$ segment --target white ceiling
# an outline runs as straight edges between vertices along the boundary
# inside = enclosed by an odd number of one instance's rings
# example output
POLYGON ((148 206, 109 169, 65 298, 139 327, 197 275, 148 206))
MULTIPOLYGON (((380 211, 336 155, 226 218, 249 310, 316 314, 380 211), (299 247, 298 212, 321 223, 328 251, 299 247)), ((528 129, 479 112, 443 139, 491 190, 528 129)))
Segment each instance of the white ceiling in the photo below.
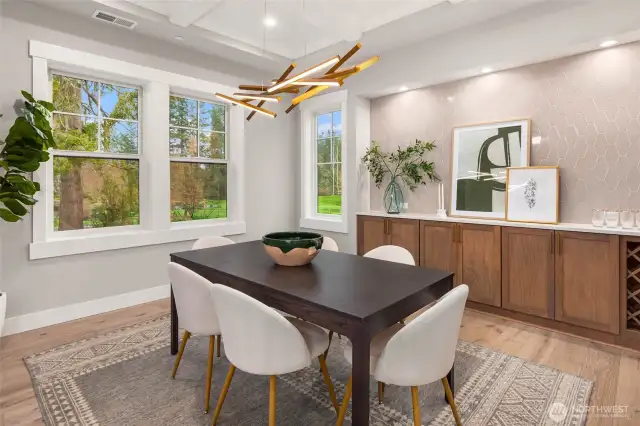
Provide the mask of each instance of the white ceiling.
POLYGON ((595 49, 603 39, 616 38, 622 42, 640 40, 640 0, 304 0, 243 0, 30 0, 90 19, 95 10, 103 10, 139 22, 131 34, 143 34, 210 55, 221 57, 262 70, 267 78, 276 78, 292 60, 296 60, 302 68, 336 54, 343 54, 358 40, 364 45, 351 62, 359 62, 375 54, 381 55, 380 63, 347 81, 346 87, 366 96, 374 97, 396 92, 400 86, 419 87, 479 74, 481 68, 487 66, 500 69, 523 65, 595 49), (276 21, 274 28, 263 25, 266 5, 266 15, 276 21))

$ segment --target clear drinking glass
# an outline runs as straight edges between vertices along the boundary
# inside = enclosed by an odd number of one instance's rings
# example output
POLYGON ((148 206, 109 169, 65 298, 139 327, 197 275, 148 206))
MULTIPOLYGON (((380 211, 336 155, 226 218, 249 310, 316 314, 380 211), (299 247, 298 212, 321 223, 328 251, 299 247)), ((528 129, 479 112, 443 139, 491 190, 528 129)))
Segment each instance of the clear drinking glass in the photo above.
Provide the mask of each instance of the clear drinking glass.
POLYGON ((618 210, 606 210, 605 214, 606 226, 611 228, 620 226, 619 225, 620 213, 618 210))
POLYGON ((622 228, 624 228, 628 229, 633 228, 635 223, 634 224, 635 215, 633 211, 631 210, 622 210, 620 213, 620 220, 622 228))
POLYGON ((636 210, 634 211, 635 217, 635 226, 639 228, 640 228, 640 210, 636 210))
POLYGON ((600 209, 593 209, 592 214, 592 222, 593 226, 597 227, 601 227, 604 226, 605 220, 605 211, 600 209))

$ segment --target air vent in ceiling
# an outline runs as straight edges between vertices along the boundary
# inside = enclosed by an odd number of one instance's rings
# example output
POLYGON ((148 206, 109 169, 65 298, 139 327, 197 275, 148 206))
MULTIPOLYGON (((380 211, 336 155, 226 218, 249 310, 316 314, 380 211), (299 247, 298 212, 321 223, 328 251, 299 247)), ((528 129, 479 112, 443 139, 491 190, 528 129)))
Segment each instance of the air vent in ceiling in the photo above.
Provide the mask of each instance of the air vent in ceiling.
POLYGON ((95 19, 106 22, 111 24, 120 26, 128 29, 132 29, 137 26, 137 22, 105 12, 104 11, 96 10, 92 16, 95 19))

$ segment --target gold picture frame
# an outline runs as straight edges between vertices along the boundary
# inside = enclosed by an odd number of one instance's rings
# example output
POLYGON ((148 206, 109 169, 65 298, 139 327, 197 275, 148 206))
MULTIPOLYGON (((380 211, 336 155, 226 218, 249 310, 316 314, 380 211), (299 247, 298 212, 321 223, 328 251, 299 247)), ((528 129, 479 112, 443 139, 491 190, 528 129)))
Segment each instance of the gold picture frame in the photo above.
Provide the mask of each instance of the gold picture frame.
POLYGON ((521 148, 521 155, 525 155, 521 160, 525 166, 529 166, 531 155, 531 135, 532 123, 530 118, 513 118, 505 120, 482 122, 472 124, 455 126, 452 128, 451 139, 450 168, 450 188, 449 211, 449 217, 472 218, 495 220, 505 220, 506 216, 506 189, 505 192, 505 211, 497 214, 482 214, 487 212, 478 212, 471 210, 459 210, 456 205, 457 201, 457 166, 456 148, 459 141, 455 134, 461 130, 493 126, 497 128, 501 125, 506 126, 510 124, 518 124, 525 128, 526 132, 522 135, 522 140, 525 144, 521 148))
MULTIPOLYGON (((528 167, 513 167, 507 169, 506 191, 505 210, 505 220, 511 222, 529 223, 550 224, 559 224, 559 215, 560 169, 558 166, 530 166, 528 167), (555 176, 551 176, 545 177, 547 182, 555 182, 555 196, 551 197, 555 202, 553 210, 553 220, 536 220, 523 216, 521 212, 514 214, 514 206, 512 206, 511 218, 509 213, 511 185, 513 184, 513 171, 538 171, 540 170, 552 170, 555 172, 555 176)), ((536 186, 536 191, 541 189, 536 186)), ((511 199, 512 203, 514 198, 512 195, 511 199)), ((529 206, 530 210, 532 210, 531 204, 529 206)), ((521 182, 523 178, 519 178, 521 182)), ((533 202, 535 206, 535 198, 533 202)))

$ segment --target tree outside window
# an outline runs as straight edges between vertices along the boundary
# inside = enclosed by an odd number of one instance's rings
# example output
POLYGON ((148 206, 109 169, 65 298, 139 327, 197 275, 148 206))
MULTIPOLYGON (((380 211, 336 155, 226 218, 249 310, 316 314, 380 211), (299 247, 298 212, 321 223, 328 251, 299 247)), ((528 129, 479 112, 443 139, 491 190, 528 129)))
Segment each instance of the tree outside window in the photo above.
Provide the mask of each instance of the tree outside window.
POLYGON ((340 215, 342 208, 342 170, 341 155, 342 149, 341 145, 342 129, 341 111, 334 111, 328 113, 316 115, 316 156, 317 208, 317 213, 321 214, 336 215, 340 215))

